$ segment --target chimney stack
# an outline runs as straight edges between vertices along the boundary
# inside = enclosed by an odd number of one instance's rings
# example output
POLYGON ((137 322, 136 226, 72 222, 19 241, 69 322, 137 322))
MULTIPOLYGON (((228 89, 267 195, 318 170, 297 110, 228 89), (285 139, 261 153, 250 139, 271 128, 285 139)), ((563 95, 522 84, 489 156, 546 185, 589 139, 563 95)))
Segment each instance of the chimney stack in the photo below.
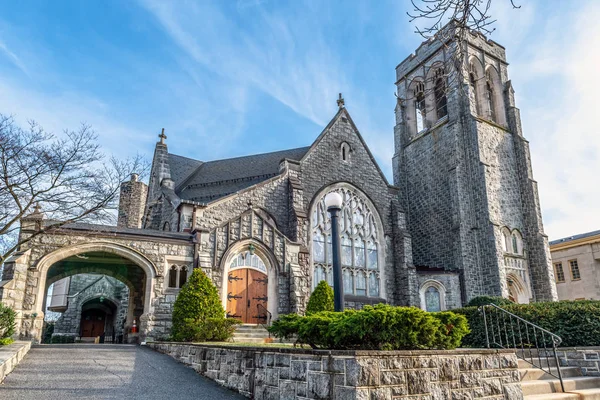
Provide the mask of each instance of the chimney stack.
POLYGON ((117 227, 136 228, 141 228, 148 192, 148 186, 139 180, 139 175, 135 173, 132 173, 130 181, 121 183, 117 227))

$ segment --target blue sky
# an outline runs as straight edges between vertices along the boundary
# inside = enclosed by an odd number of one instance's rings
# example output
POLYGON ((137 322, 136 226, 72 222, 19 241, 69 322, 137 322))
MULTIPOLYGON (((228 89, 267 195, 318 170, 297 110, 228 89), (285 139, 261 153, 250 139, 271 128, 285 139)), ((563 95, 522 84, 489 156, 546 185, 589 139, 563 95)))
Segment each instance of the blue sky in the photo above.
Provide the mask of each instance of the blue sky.
MULTIPOLYGON (((309 145, 335 113, 337 92, 343 92, 347 107, 390 181, 393 149, 394 68, 422 42, 406 15, 411 2, 404 1, 283 1, 265 0, 195 1, 42 1, 12 2, 1 0, 0 29, 0 112, 14 115, 20 123, 32 118, 54 133, 76 128, 81 121, 93 125, 106 152, 123 157, 139 152, 151 156, 160 128, 166 128, 170 152, 204 160, 208 160, 309 145)), ((600 137, 595 120, 598 110, 600 47, 600 4, 596 1, 522 0, 520 10, 511 10, 510 0, 494 0, 493 14, 498 20, 491 38, 505 46, 526 136, 530 140, 535 177, 538 181, 546 230, 551 240, 600 228, 600 137)))

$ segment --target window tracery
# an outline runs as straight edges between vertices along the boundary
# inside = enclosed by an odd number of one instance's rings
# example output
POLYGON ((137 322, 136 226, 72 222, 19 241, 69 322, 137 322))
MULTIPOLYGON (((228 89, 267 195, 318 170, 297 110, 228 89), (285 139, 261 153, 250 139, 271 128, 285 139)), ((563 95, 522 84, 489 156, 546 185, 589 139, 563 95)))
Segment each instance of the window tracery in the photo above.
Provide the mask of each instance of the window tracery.
POLYGON ((230 264, 230 270, 242 268, 251 268, 256 269, 266 274, 267 274, 267 269, 263 261, 260 257, 249 250, 241 252, 231 260, 230 264))
POLYGON ((444 71, 441 67, 435 71, 435 80, 434 91, 436 106, 437 119, 444 118, 447 114, 447 108, 446 85, 444 71))
POLYGON ((182 288, 187 281, 188 276, 190 268, 186 265, 173 265, 169 268, 168 275, 168 288, 177 289, 182 288))
MULTIPOLYGON (((379 258, 380 242, 378 235, 378 225, 376 216, 361 194, 350 188, 344 187, 332 190, 342 194, 343 202, 339 217, 341 245, 341 259, 344 294, 373 297, 380 297, 380 277, 381 271, 379 258)), ((333 280, 332 265, 331 223, 324 201, 325 195, 323 195, 313 208, 312 219, 312 250, 313 272, 313 289, 320 281, 325 280, 331 285, 333 280)))
POLYGON ((437 312, 446 310, 445 293, 446 291, 444 285, 439 281, 430 279, 423 283, 420 289, 421 308, 426 311, 431 312, 437 312))
POLYGON ((415 110, 416 130, 417 133, 420 132, 426 128, 426 116, 425 91, 425 86, 423 82, 418 82, 414 90, 415 105, 414 106, 415 110))

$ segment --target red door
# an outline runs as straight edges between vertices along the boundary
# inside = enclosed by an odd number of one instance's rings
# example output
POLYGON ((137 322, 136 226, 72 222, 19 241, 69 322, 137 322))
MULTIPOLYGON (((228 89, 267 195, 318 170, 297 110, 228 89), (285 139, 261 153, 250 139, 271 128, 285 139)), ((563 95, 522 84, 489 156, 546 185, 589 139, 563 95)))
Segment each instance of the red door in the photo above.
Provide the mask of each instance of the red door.
POLYGON ((234 270, 229 272, 228 276, 227 313, 227 317, 239 319, 245 323, 257 324, 263 322, 264 316, 264 312, 267 308, 268 299, 267 295, 268 279, 267 275, 257 270, 246 268, 234 270), (259 303, 262 307, 259 308, 259 303))

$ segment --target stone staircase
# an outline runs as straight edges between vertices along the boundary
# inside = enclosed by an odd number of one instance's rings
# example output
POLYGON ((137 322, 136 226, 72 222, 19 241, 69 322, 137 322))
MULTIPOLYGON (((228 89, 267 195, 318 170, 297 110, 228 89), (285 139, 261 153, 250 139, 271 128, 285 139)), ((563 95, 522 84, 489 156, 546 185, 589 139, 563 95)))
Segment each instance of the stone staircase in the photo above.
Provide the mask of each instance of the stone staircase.
MULTIPOLYGON (((566 393, 561 392, 560 380, 540 369, 534 367, 528 362, 523 360, 519 360, 519 370, 521 377, 521 384, 525 400, 600 400, 600 377, 590 376, 582 376, 582 372, 580 367, 562 367, 561 370, 566 393)), ((552 367, 553 374, 555 372, 556 363, 554 359, 546 360, 542 359, 542 363, 544 367, 552 367)))
POLYGON ((269 335, 268 331, 261 325, 249 324, 242 324, 237 327, 233 337, 233 342, 246 343, 264 343, 268 341, 269 335))

